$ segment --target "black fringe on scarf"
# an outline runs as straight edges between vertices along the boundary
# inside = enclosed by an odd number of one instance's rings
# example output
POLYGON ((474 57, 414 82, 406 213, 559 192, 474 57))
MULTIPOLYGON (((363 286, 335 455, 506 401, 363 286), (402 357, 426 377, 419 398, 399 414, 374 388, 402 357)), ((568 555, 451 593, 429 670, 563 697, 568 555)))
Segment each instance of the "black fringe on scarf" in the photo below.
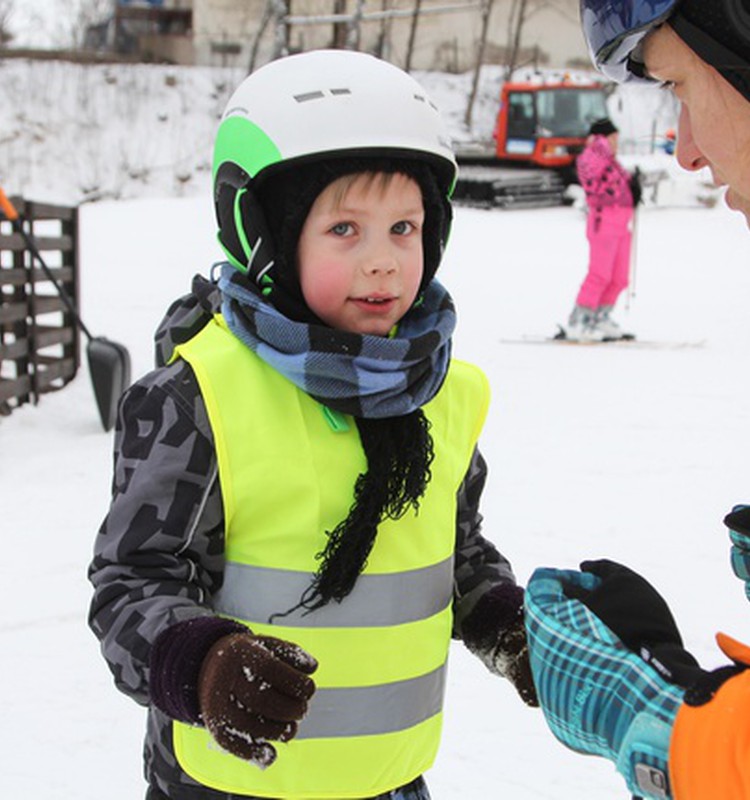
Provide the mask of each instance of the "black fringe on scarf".
POLYGON ((376 539, 378 525, 386 519, 398 520, 411 508, 417 511, 431 477, 431 466, 434 456, 433 443, 429 431, 430 423, 420 408, 407 415, 382 419, 372 418, 355 418, 367 461, 367 470, 358 476, 354 490, 355 498, 347 516, 331 531, 327 531, 328 541, 324 550, 315 555, 321 564, 311 584, 295 607, 272 618, 283 617, 303 607, 308 613, 323 607, 332 600, 340 603, 352 590, 358 577, 364 569, 376 539))
POLYGON ((359 575, 365 567, 376 538, 378 525, 386 519, 398 520, 412 507, 417 511, 431 476, 430 467, 434 456, 432 439, 429 433, 430 422, 419 409, 406 416, 383 419, 356 418, 356 422, 367 461, 367 471, 359 476, 355 484, 355 499, 347 517, 328 533, 328 540, 325 550, 315 556, 322 562, 311 586, 302 597, 302 606, 311 612, 333 600, 340 602, 351 592, 359 575))

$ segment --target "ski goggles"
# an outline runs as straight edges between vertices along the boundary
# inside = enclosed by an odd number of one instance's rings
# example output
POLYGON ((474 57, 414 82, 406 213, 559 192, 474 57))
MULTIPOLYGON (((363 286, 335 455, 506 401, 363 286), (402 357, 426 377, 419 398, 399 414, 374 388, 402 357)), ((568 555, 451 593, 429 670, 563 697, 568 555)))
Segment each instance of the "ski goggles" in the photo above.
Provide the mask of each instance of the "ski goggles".
POLYGON ((647 80, 639 54, 641 44, 646 35, 672 15, 680 0, 580 0, 580 11, 582 26, 591 56, 596 68, 609 78, 619 83, 638 79, 647 80))

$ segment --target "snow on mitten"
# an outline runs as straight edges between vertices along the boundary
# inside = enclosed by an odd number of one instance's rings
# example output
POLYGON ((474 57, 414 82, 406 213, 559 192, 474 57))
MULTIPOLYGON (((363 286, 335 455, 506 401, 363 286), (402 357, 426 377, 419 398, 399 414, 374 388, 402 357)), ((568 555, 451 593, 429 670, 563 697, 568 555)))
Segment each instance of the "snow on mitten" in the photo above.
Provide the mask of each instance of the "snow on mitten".
POLYGON ((479 657, 492 673, 509 679, 525 704, 534 707, 539 706, 531 672, 524 620, 523 600, 524 590, 515 584, 501 584, 489 590, 478 602, 462 625, 463 640, 470 651, 479 657))
POLYGON ((198 683, 198 693, 202 721, 218 744, 232 754, 265 768, 273 763, 277 756, 275 747, 266 740, 287 742, 296 735, 299 722, 307 712, 309 701, 315 690, 315 684, 309 676, 317 669, 317 661, 297 645, 271 637, 255 636, 249 632, 229 634, 215 643, 203 660, 198 683))
POLYGON ((521 609, 515 622, 501 636, 492 656, 496 672, 511 681, 519 695, 525 704, 532 707, 538 707, 539 705, 531 671, 523 610, 521 609))

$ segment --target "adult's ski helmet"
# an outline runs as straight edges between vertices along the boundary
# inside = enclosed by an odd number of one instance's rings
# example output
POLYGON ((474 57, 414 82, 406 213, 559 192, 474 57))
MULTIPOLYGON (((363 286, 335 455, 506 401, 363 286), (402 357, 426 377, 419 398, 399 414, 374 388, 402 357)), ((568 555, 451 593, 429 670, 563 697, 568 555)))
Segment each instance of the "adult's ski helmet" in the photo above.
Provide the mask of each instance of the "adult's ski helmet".
POLYGON ((218 130, 214 150, 213 183, 220 242, 231 263, 258 285, 267 280, 275 259, 274 244, 259 198, 264 184, 273 184, 273 178, 294 172, 301 176, 311 165, 347 161, 354 163, 422 163, 434 177, 446 206, 455 182, 457 167, 438 110, 415 79, 393 65, 369 55, 351 51, 319 50, 280 59, 264 66, 246 78, 231 96, 218 130))
POLYGON ((714 68, 750 101, 750 0, 580 0, 581 21, 592 59, 597 68, 613 80, 620 82, 645 77, 639 52, 642 41, 653 29, 667 22, 695 53, 714 68))

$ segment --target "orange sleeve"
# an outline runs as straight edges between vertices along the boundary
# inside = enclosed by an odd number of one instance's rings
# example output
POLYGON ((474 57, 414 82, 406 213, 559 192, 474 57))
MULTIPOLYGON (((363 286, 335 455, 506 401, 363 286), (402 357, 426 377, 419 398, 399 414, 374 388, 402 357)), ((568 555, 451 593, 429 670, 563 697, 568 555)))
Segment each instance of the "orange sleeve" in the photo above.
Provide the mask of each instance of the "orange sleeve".
MULTIPOLYGON (((750 670, 746 670, 725 682, 712 700, 705 705, 694 707, 683 704, 677 713, 670 745, 669 770, 674 800, 750 800, 750 670)), ((733 656, 738 651, 728 652, 727 647, 738 646, 747 651, 742 661, 750 654, 750 650, 725 637, 720 643, 725 652, 733 656)))

